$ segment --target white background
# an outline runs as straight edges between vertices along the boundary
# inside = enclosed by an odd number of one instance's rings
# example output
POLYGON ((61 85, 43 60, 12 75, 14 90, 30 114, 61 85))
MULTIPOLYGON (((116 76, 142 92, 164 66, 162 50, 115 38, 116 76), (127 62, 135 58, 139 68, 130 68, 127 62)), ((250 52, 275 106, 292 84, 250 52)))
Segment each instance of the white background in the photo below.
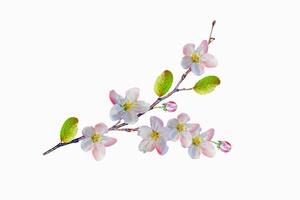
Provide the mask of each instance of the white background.
MULTIPOLYGON (((202 1, 198 0, 170 1, 69 1, 63 0, 41 1, 24 1, 2 0, 0 4, 0 115, 1 119, 0 172, 0 199, 201 199, 299 199, 299 144, 299 34, 299 6, 296 1, 232 1, 202 1), (139 125, 148 124, 150 115, 157 115, 166 121, 182 112, 187 112, 194 122, 199 122, 203 129, 216 128, 215 139, 226 139, 232 143, 233 149, 228 155, 218 151, 214 159, 203 157, 193 161, 179 143, 170 143, 170 151, 163 158, 155 152, 144 154, 138 151, 137 147, 141 139, 134 133, 110 133, 119 140, 117 144, 107 149, 105 160, 95 162, 90 152, 84 153, 78 144, 69 145, 43 157, 42 152, 58 143, 61 124, 68 116, 78 116, 80 128, 102 122, 112 125, 108 113, 112 105, 108 98, 108 90, 115 89, 122 94, 130 87, 137 86, 141 88, 141 99, 151 102, 155 99, 153 83, 157 75, 165 69, 173 70, 176 81, 184 71, 180 66, 183 45, 190 42, 198 44, 208 36, 212 19, 218 20, 214 34, 216 39, 210 47, 210 52, 218 58, 218 68, 206 70, 206 74, 218 75, 222 80, 221 85, 211 94, 202 96, 189 92, 176 94, 171 99, 178 103, 180 109, 174 114, 154 111, 141 118, 139 125)), ((199 78, 192 74, 182 86, 191 87, 199 78)))

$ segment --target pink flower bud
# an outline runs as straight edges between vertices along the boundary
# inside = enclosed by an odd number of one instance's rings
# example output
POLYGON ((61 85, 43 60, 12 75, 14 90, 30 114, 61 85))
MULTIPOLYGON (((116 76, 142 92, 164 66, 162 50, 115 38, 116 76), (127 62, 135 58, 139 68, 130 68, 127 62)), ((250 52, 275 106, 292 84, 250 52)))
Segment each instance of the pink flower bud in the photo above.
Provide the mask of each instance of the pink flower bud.
POLYGON ((176 102, 172 101, 170 101, 168 102, 163 104, 164 107, 162 108, 166 111, 171 112, 175 112, 177 110, 177 106, 176 102))
POLYGON ((229 142, 225 141, 219 141, 219 143, 218 148, 222 151, 226 153, 230 151, 231 149, 231 144, 229 142))

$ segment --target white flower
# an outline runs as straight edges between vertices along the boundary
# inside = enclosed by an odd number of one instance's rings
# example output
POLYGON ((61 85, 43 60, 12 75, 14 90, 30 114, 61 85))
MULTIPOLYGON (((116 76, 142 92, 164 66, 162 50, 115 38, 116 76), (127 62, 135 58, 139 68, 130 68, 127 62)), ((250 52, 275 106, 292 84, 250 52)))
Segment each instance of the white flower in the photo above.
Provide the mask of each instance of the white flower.
POLYGON ((145 153, 146 152, 152 152, 155 148, 160 155, 164 155, 168 150, 167 141, 170 140, 175 137, 175 132, 168 128, 164 127, 163 126, 163 121, 157 117, 153 116, 150 119, 150 121, 151 127, 145 126, 141 126, 139 129, 138 135, 142 137, 143 139, 139 145, 139 150, 145 153))
POLYGON ((176 142, 179 138, 182 145, 182 146, 186 148, 190 146, 192 142, 192 137, 190 132, 191 132, 199 128, 200 127, 199 124, 194 124, 188 123, 186 122, 190 121, 190 117, 185 113, 180 113, 177 118, 170 119, 167 124, 167 126, 175 131, 176 136, 174 139, 176 142))
POLYGON ((96 161, 102 160, 105 155, 105 147, 111 146, 111 145, 115 144, 117 140, 114 138, 106 136, 104 136, 108 131, 107 127, 104 123, 100 123, 95 126, 95 128, 91 126, 87 127, 84 128, 82 132, 84 138, 81 143, 81 146, 82 150, 87 151, 92 150, 92 153, 96 161))
POLYGON ((204 73, 204 69, 205 67, 209 68, 217 66, 217 62, 216 58, 212 55, 208 53, 208 42, 204 39, 201 44, 195 50, 195 45, 193 44, 186 44, 183 48, 183 52, 185 56, 182 59, 182 60, 181 64, 184 69, 191 67, 192 72, 196 75, 200 75, 204 73))
POLYGON ((214 133, 214 129, 210 129, 200 134, 201 129, 200 128, 192 132, 192 143, 190 147, 188 149, 188 153, 192 159, 197 159, 199 158, 201 153, 208 157, 213 157, 215 154, 215 149, 214 145, 210 142, 213 137, 214 133))
POLYGON ((110 112, 110 116, 113 121, 115 121, 123 119, 125 123, 132 124, 137 122, 138 120, 138 116, 136 116, 140 113, 143 113, 149 110, 150 106, 149 104, 143 101, 139 101, 137 100, 139 96, 139 89, 137 88, 132 88, 126 91, 126 97, 124 98, 116 93, 113 89, 109 94, 111 102, 115 105, 111 108, 110 112))

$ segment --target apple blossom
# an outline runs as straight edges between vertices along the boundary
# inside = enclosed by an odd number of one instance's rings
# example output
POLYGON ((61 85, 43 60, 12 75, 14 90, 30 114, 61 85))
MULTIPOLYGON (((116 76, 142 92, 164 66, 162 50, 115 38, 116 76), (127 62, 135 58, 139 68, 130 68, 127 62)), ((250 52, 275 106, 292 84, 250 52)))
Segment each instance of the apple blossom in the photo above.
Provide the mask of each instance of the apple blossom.
POLYGON ((203 40, 201 44, 195 49, 195 45, 190 43, 191 44, 186 44, 183 48, 183 52, 184 56, 182 59, 181 64, 184 69, 186 69, 191 67, 192 72, 196 75, 200 75, 204 73, 204 67, 209 67, 207 68, 215 67, 217 66, 217 62, 216 58, 212 55, 208 53, 208 44, 207 40, 203 40))
POLYGON ((201 126, 198 124, 187 123, 190 121, 190 117, 185 113, 182 113, 178 115, 177 118, 170 119, 167 124, 168 127, 175 131, 176 135, 176 136, 174 139, 175 141, 179 139, 182 145, 182 146, 186 148, 190 146, 192 142, 192 137, 190 132, 195 130, 199 128, 201 126))
POLYGON ((102 160, 105 155, 105 147, 108 147, 116 143, 117 139, 103 135, 109 131, 107 127, 104 123, 100 123, 95 126, 96 127, 89 126, 84 128, 82 132, 84 138, 81 143, 81 146, 82 150, 87 151, 92 150, 92 153, 96 161, 102 160))
POLYGON ((149 110, 150 105, 147 103, 143 101, 139 101, 137 100, 139 96, 139 89, 137 88, 132 88, 126 91, 126 97, 124 98, 116 93, 114 90, 110 91, 110 98, 111 102, 115 105, 111 108, 110 112, 110 116, 113 121, 121 120, 123 119, 125 123, 132 124, 136 123, 138 120, 138 116, 136 116, 140 113, 143 113, 149 110))
POLYGON ((175 132, 168 128, 163 126, 163 121, 157 117, 153 116, 150 119, 150 121, 151 127, 146 126, 142 126, 139 128, 138 135, 142 137, 143 139, 139 145, 139 150, 145 153, 150 152, 156 149, 157 151, 160 155, 164 155, 168 150, 167 141, 170 140, 175 137, 175 132))
POLYGON ((199 128, 190 133, 192 134, 192 143, 189 147, 188 149, 188 153, 192 159, 197 159, 199 158, 201 153, 208 157, 213 157, 215 154, 215 149, 213 145, 210 141, 213 137, 214 133, 214 129, 210 129, 200 134, 201 129, 199 128))

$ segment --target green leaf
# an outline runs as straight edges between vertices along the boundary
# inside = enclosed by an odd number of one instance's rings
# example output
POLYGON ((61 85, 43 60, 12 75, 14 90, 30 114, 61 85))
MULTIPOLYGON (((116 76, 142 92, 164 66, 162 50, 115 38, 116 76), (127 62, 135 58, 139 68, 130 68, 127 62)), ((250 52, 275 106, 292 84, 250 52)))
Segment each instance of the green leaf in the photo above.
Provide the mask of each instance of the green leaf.
POLYGON ((166 70, 158 76, 155 83, 154 88, 155 93, 160 97, 164 95, 168 92, 172 85, 173 81, 173 75, 171 71, 167 70, 166 70))
POLYGON ((219 85, 221 81, 220 80, 217 76, 207 76, 197 82, 193 88, 195 92, 197 92, 199 94, 204 95, 202 94, 207 94, 211 92, 219 85))
POLYGON ((69 117, 64 123, 61 129, 60 134, 60 138, 61 142, 66 143, 72 141, 75 137, 77 133, 78 129, 78 119, 74 117, 69 117))

